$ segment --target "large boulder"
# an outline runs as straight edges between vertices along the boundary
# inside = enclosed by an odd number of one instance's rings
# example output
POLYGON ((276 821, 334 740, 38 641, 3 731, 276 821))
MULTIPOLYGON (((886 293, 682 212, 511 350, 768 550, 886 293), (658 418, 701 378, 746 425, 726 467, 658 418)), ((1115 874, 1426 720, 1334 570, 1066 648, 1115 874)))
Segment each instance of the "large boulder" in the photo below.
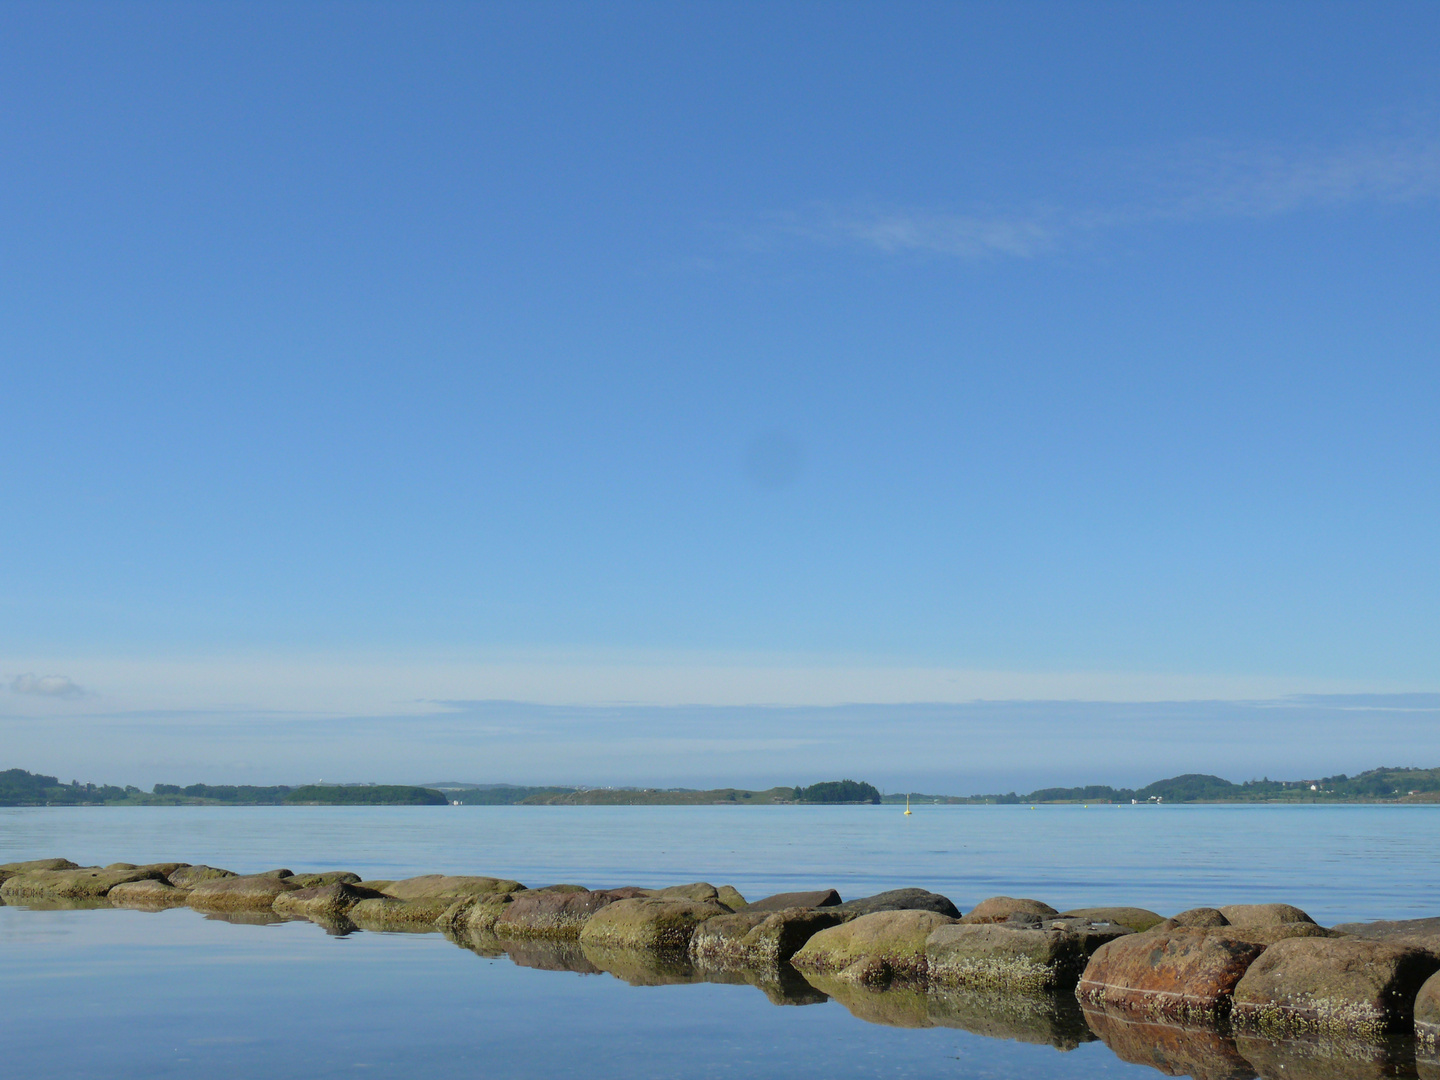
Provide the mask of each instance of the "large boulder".
POLYGON ((1032 927, 1003 924, 967 924, 960 922, 938 927, 927 939, 925 949, 929 977, 935 984, 1015 991, 1033 994, 1074 986, 1092 953, 1105 942, 1134 932, 1111 923, 1092 924, 1083 919, 1051 921, 1048 925, 1032 927))
POLYGON ((284 878, 264 874, 221 878, 199 882, 186 897, 189 906, 204 911, 271 911, 276 898, 284 893, 296 891, 297 887, 284 878))
POLYGON ((116 886, 128 882, 153 879, 164 880, 164 876, 157 871, 139 868, 110 870, 97 868, 78 868, 76 869, 32 870, 7 879, 0 887, 0 896, 8 901, 34 899, 102 899, 116 886))
POLYGON ((1175 928, 1122 936, 1098 948, 1082 974, 1076 993, 1085 1002, 1110 1009, 1126 1009, 1144 1016, 1204 1022, 1228 1016, 1233 990, 1252 963, 1265 951, 1265 945, 1226 935, 1225 929, 1175 928))
MULTIPOLYGON (((1256 1072, 1239 1050, 1234 1040, 1212 1026, 1191 1026, 1154 1018, 1138 1018, 1128 1011, 1086 1006, 1083 1016, 1089 1027, 1117 1057, 1126 1062, 1150 1067, 1165 1075, 1191 1077, 1195 1080, 1254 1080, 1256 1072)), ((1282 1080, 1283 1072, 1274 1079, 1282 1080)))
POLYGON ((1164 921, 1164 917, 1147 909, 1119 906, 1121 907, 1095 907, 1069 910, 1060 914, 1064 918, 1081 918, 1096 923, 1111 923, 1136 932, 1143 932, 1164 921))
POLYGON ((606 949, 668 949, 687 950, 692 936, 699 925, 713 917, 730 914, 729 909, 714 901, 645 897, 615 901, 600 908, 584 925, 580 933, 580 940, 590 946, 606 949))
POLYGON ((446 897, 453 899, 497 893, 519 892, 525 887, 516 881, 483 876, 456 876, 432 874, 392 882, 381 891, 394 899, 410 901, 446 897))
POLYGON ((1055 909, 1042 902, 1031 899, 996 896, 983 901, 960 920, 965 923, 972 924, 1003 923, 1016 914, 1032 915, 1042 917, 1059 915, 1055 909))
POLYGON ((498 906, 498 912, 491 925, 492 932, 500 938, 544 938, 558 940, 578 940, 581 929, 596 912, 614 901, 607 893, 584 890, 579 892, 555 892, 535 891, 511 894, 512 902, 498 906))
POLYGON ((504 908, 525 893, 495 893, 461 898, 452 902, 434 922, 439 929, 463 935, 477 935, 494 936, 494 925, 504 908))
POLYGON ((178 888, 191 889, 205 882, 235 877, 239 876, 231 871, 201 864, 182 867, 166 875, 171 884, 178 888))
POLYGON ((748 904, 744 910, 755 912, 772 912, 798 907, 816 908, 837 906, 841 904, 840 895, 833 889, 805 892, 793 892, 776 894, 748 904))
POLYGON ((907 910, 927 910, 953 918, 960 919, 961 913, 950 899, 940 894, 917 888, 902 888, 844 902, 838 905, 838 910, 854 916, 864 915, 882 911, 907 910))
POLYGON ((774 912, 753 912, 749 910, 708 920, 697 929, 690 943, 690 955, 698 962, 724 966, 756 967, 777 964, 788 960, 818 932, 843 923, 846 917, 837 909, 833 908, 792 908, 774 912))
POLYGON ((1433 975, 1426 981, 1418 992, 1414 1004, 1415 1035, 1420 1042, 1432 1050, 1440 1050, 1440 975, 1433 975))
POLYGON ((1440 961, 1421 949, 1381 942, 1356 939, 1294 938, 1272 944, 1250 967, 1234 989, 1232 1019, 1237 1025, 1276 1035, 1304 1032, 1371 1037, 1412 1028, 1417 994, 1427 979, 1440 969, 1440 961))
POLYGON ((337 920, 346 916, 360 901, 381 899, 381 894, 343 881, 334 881, 326 884, 298 889, 278 895, 273 902, 273 909, 276 913, 301 916, 315 920, 337 920))
POLYGON ((158 911, 166 908, 182 906, 186 904, 189 891, 177 888, 162 879, 145 879, 118 884, 110 889, 105 898, 113 906, 143 910, 158 911))
POLYGON ((1232 926, 1263 927, 1297 923, 1314 924, 1314 920, 1302 910, 1291 905, 1278 903, 1244 904, 1223 906, 1219 910, 1232 926))
POLYGON ((39 870, 56 870, 79 869, 79 865, 65 858, 43 858, 41 859, 0 864, 0 872, 15 874, 39 870))
POLYGON ((347 871, 327 871, 314 873, 294 874, 288 879, 302 889, 307 889, 326 886, 337 883, 358 884, 362 881, 360 875, 347 871))
POLYGON ((952 918, 934 912, 919 910, 882 911, 862 916, 814 934, 791 959, 796 967, 824 974, 831 973, 840 979, 877 984, 898 980, 922 980, 927 973, 926 940, 936 928, 954 923, 952 918))

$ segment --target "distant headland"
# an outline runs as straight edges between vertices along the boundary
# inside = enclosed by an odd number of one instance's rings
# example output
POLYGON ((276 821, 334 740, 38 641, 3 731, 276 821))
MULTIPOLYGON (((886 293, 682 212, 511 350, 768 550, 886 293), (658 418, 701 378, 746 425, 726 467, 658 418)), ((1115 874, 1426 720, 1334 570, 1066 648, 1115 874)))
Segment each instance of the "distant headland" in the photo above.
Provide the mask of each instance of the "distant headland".
POLYGON ((759 790, 620 787, 534 786, 440 782, 423 785, 360 784, 252 785, 156 784, 149 793, 133 786, 70 782, 16 768, 0 772, 0 806, 281 805, 518 805, 532 806, 881 804, 934 803, 957 805, 1264 803, 1440 803, 1440 769, 1379 767, 1353 776, 1342 774, 1309 780, 1278 781, 1267 778, 1235 783, 1210 774, 1183 774, 1134 789, 1097 785, 1044 788, 1025 794, 941 795, 917 792, 882 792, 870 783, 848 779, 759 790))

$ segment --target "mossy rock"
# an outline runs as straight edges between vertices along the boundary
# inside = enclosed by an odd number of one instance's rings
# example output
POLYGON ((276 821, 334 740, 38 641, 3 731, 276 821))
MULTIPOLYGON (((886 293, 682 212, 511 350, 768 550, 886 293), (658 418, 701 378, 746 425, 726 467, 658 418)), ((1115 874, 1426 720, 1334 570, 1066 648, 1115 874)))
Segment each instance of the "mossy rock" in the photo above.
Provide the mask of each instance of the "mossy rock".
POLYGON ((555 940, 578 940, 583 926, 599 911, 613 902, 605 893, 583 890, 558 892, 536 891, 510 894, 513 902, 499 906, 499 912, 492 926, 492 932, 503 938, 543 938, 555 940))
POLYGON ((156 871, 137 868, 110 870, 95 868, 34 870, 11 877, 0 885, 0 896, 9 901, 21 899, 102 899, 114 887, 124 883, 143 880, 164 880, 164 876, 156 871))
POLYGON ((883 911, 908 910, 927 910, 953 918, 961 918, 961 912, 950 899, 940 894, 917 888, 902 888, 844 902, 838 905, 839 910, 853 917, 883 911))
POLYGON ((881 911, 860 917, 818 932, 793 956, 791 963, 803 970, 834 974, 843 979, 882 985, 893 980, 921 980, 927 975, 926 940, 939 927, 953 924, 955 920, 934 912, 919 910, 881 911))
POLYGON ((710 901, 719 902, 719 890, 711 884, 702 882, 667 887, 656 891, 652 894, 658 898, 670 899, 684 899, 702 902, 710 901))
POLYGON ((599 909, 585 924, 580 933, 580 941, 599 947, 629 949, 667 949, 686 950, 697 927, 708 919, 732 913, 718 902, 649 897, 615 901, 599 909))
POLYGON ((278 914, 293 914, 316 920, 348 918, 349 912, 361 901, 383 899, 382 895, 372 890, 359 888, 347 882, 334 881, 318 886, 303 888, 277 896, 272 907, 278 914))
POLYGON ((1311 1033, 1369 1038, 1413 1030, 1415 1000, 1424 983, 1440 969, 1440 961, 1422 949, 1378 941, 1297 937, 1272 944, 1250 967, 1234 989, 1232 1019, 1237 1026, 1272 1035, 1311 1033))
POLYGON ((19 873, 42 870, 62 870, 79 869, 79 865, 65 858, 43 858, 41 859, 0 864, 0 872, 19 873))
POLYGON ((1041 994, 1075 985, 1088 959, 1079 934, 1058 927, 1046 928, 1013 927, 1003 924, 952 924, 935 928, 925 945, 929 979, 933 982, 950 986, 966 986, 1035 994, 1041 994))
POLYGON ((1279 903, 1247 904, 1222 906, 1219 910, 1231 925, 1249 927, 1266 927, 1298 923, 1314 925, 1314 920, 1302 910, 1291 905, 1279 903))
POLYGON ((743 943, 746 936, 774 913, 763 912, 740 912, 716 916, 700 924, 692 936, 688 950, 694 960, 722 966, 743 964, 747 958, 743 943))
POLYGON ((722 885, 717 890, 717 898, 720 903, 734 911, 739 911, 749 906, 742 894, 732 886, 722 885))
POLYGON ((360 884, 362 878, 357 874, 346 871, 328 871, 324 872, 291 875, 289 881, 303 889, 307 889, 326 886, 337 883, 356 885, 360 884))
POLYGON ((236 876, 202 881, 190 891, 186 902, 192 907, 204 911, 272 910, 276 899, 284 893, 296 891, 297 887, 288 880, 271 874, 236 876))
POLYGON ((154 911, 186 905, 189 891, 177 888, 163 880, 145 879, 115 885, 105 897, 112 906, 154 911))
POLYGON ((412 901, 436 898, 458 899, 462 897, 523 891, 525 887, 516 881, 485 876, 459 876, 432 874, 395 881, 381 891, 394 899, 412 901))
POLYGON ((361 929, 379 932, 429 933, 443 929, 438 923, 455 902, 453 898, 442 896, 421 898, 413 900, 401 900, 386 896, 359 900, 346 913, 347 917, 361 929))
POLYGON ((166 875, 171 884, 179 888, 192 889, 205 882, 237 877, 238 875, 232 871, 200 864, 184 866, 166 875))
POLYGON ((1202 907, 1187 910, 1180 913, 1167 920, 1171 926, 1209 928, 1229 926, 1230 922, 1219 909, 1202 907))

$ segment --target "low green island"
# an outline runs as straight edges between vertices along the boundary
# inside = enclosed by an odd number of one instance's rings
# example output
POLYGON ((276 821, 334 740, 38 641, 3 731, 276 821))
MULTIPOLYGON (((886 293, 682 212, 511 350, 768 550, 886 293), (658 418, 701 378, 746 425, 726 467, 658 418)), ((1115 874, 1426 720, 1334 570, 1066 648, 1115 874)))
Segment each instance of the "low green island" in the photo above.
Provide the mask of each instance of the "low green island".
POLYGON ((918 803, 964 805, 1263 803, 1440 803, 1440 769, 1379 767, 1353 776, 1342 774, 1310 780, 1279 781, 1267 778, 1236 783, 1209 774, 1183 774, 1135 789, 1098 785, 1042 788, 1028 793, 945 795, 912 792, 882 793, 870 783, 848 779, 760 790, 617 787, 535 786, 438 782, 426 785, 363 784, 315 784, 286 786, 155 784, 148 793, 137 787, 62 781, 55 777, 14 768, 0 772, 0 806, 341 805, 441 806, 448 805, 592 806, 647 805, 864 805, 918 803))

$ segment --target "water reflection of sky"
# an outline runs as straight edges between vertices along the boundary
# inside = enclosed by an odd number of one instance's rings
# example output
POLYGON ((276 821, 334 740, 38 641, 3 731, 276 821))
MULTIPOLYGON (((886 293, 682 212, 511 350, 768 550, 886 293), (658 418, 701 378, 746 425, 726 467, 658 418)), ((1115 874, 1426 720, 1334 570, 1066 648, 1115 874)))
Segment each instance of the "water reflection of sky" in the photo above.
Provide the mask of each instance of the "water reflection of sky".
POLYGON ((1294 1080, 1415 1076, 1414 1052, 1407 1043, 1368 1046, 1298 1041, 1282 1043, 1082 1012, 1071 997, 1035 998, 964 991, 870 990, 819 979, 812 987, 795 973, 699 971, 676 957, 590 955, 578 945, 505 945, 492 939, 453 942, 439 934, 327 934, 309 922, 230 922, 179 909, 157 914, 115 910, 41 911, 0 907, 0 985, 5 985, 4 1042, 9 1075, 87 1078, 409 1076, 488 1074, 612 1077, 871 1077, 1065 1078, 1191 1075, 1200 1078, 1290 1077, 1294 1080))

